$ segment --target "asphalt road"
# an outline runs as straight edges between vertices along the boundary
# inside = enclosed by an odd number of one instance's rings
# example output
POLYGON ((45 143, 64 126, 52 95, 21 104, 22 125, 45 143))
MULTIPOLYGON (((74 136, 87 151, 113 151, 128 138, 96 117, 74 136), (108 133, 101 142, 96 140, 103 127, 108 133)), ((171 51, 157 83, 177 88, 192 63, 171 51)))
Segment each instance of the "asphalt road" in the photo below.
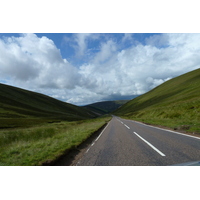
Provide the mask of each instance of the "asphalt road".
POLYGON ((93 142, 84 154, 81 159, 77 162, 77 166, 160 166, 175 165, 177 164, 195 161, 200 161, 200 138, 179 133, 150 126, 137 122, 131 120, 127 120, 114 116, 112 119, 101 133, 93 142))

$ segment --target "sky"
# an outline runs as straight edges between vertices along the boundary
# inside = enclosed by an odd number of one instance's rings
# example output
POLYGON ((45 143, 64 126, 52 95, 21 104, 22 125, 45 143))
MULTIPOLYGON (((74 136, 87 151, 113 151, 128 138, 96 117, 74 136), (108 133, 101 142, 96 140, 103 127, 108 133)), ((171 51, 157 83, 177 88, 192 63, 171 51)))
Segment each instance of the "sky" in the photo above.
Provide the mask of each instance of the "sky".
MULTIPOLYGON (((107 0, 95 1, 91 0, 55 1, 36 1, 8 0, 1 2, 1 8, 0 17, 1 21, 0 36, 0 82, 38 92, 78 105, 82 105, 98 101, 131 98, 146 92, 169 79, 198 68, 200 64, 200 58, 199 1, 195 0, 186 1, 172 0, 163 1, 155 0, 125 0, 121 1, 107 0), (20 34, 22 33, 36 33, 34 34, 20 34)), ((186 187, 185 180, 191 181, 191 177, 196 177, 198 168, 188 171, 184 167, 184 172, 179 168, 175 172, 175 168, 165 168, 165 174, 161 168, 133 168, 114 168, 90 168, 78 171, 74 167, 69 170, 61 169, 47 172, 37 168, 37 172, 31 169, 31 173, 21 168, 12 168, 13 172, 9 169, 9 173, 2 173, 1 177, 6 184, 10 177, 13 181, 9 183, 9 187, 4 187, 3 196, 7 197, 12 186, 14 199, 23 185, 27 190, 38 185, 38 174, 41 179, 42 187, 37 188, 41 195, 46 198, 47 194, 45 189, 53 188, 49 194, 48 198, 53 199, 66 195, 65 188, 70 188, 67 195, 74 198, 74 194, 87 197, 88 186, 94 191, 102 187, 102 182, 107 175, 107 185, 102 188, 111 191, 105 194, 111 198, 120 196, 132 197, 132 191, 130 187, 130 177, 134 179, 136 196, 140 198, 146 194, 146 199, 151 196, 155 199, 160 199, 160 195, 155 196, 155 186, 162 191, 165 187, 174 191, 173 195, 180 199, 180 192, 175 192, 174 188, 179 191, 186 187), (85 185, 77 186, 77 179, 84 180, 85 185), (169 185, 167 181, 171 180, 171 175, 177 178, 169 185), (119 187, 118 193, 112 191, 119 187), (49 173, 51 173, 51 181, 49 181, 49 173), (56 182, 56 187, 51 183, 56 182), (77 188, 82 192, 77 193, 77 188), (41 188, 46 192, 41 193, 41 188), (143 192, 144 186, 147 192, 143 192), (64 194, 59 188, 63 188, 64 194), (20 188, 15 187, 18 183, 20 188), (58 177, 63 177, 59 181, 58 177), (184 182, 182 179, 184 173, 184 182)), ((181 197, 197 197, 198 189, 194 190, 195 184, 187 188, 181 197)), ((24 198, 20 192, 20 199, 28 199, 25 191, 24 198)), ((171 193, 167 194, 170 198, 171 193)))
POLYGON ((0 82, 6 84, 45 94, 54 98, 77 105, 84 105, 96 102, 112 100, 131 99, 138 95, 145 93, 162 83, 170 79, 200 67, 200 34, 184 33, 165 33, 161 34, 147 33, 37 33, 29 33, 25 34, 13 33, 8 34, 0 33, 0 82))

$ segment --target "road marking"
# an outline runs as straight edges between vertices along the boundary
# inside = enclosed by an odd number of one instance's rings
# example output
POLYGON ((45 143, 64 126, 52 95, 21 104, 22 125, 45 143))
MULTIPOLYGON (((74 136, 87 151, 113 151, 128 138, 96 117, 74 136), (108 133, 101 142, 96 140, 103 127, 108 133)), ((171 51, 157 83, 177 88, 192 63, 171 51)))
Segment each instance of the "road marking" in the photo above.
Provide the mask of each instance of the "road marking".
POLYGON ((91 146, 87 149, 86 153, 88 153, 89 150, 91 146))
POLYGON ((90 149, 100 137, 105 130, 109 124, 110 122, 106 125, 106 126, 101 133, 91 145, 87 150, 86 152, 87 154, 90 149))
POLYGON ((93 146, 95 142, 93 142, 91 146, 93 146))
POLYGON ((128 128, 129 129, 131 128, 129 127, 128 127, 125 123, 124 126, 128 128))
POLYGON ((156 151, 162 156, 165 156, 165 154, 164 154, 155 147, 150 143, 143 138, 135 132, 132 132, 146 143, 152 148, 156 151))
POLYGON ((103 133, 110 123, 110 121, 106 126, 101 133, 97 138, 95 141, 97 141, 103 133))
POLYGON ((196 137, 196 136, 189 135, 182 133, 181 133, 174 131, 166 129, 153 126, 145 124, 144 123, 132 120, 128 120, 139 124, 141 124, 145 126, 151 127, 157 129, 169 132, 181 135, 193 138, 198 139, 200 140, 200 137, 196 137))
POLYGON ((120 123, 125 124, 123 122, 118 119, 117 119, 120 123))
POLYGON ((131 128, 118 119, 117 120, 123 124, 123 125, 129 129, 131 128))

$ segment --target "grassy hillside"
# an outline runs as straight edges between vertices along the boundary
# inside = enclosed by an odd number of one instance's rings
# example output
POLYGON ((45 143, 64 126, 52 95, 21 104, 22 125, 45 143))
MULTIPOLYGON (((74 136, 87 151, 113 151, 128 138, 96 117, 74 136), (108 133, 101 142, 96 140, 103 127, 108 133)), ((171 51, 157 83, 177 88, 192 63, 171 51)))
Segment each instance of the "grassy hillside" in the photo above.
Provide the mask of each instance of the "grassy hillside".
POLYGON ((118 109, 114 114, 141 121, 148 123, 166 126, 172 128, 176 130, 184 130, 190 132, 195 132, 200 133, 200 69, 195 70, 172 79, 164 83, 150 91, 130 101, 118 109))
POLYGON ((0 84, 0 128, 20 127, 27 126, 44 122, 49 122, 57 120, 67 120, 69 121, 85 119, 95 117, 94 113, 91 112, 83 108, 63 102, 42 94, 37 93, 14 87, 3 84, 0 84))
POLYGON ((127 100, 120 100, 116 101, 107 101, 99 102, 91 104, 84 106, 86 108, 100 115, 107 114, 115 110, 127 102, 129 101, 127 100))

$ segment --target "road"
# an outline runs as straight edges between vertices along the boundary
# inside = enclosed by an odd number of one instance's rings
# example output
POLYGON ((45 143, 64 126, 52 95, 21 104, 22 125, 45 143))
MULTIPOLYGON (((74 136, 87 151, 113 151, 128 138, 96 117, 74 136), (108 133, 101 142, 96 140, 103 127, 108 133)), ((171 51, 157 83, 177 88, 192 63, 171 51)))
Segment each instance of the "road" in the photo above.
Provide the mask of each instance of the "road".
POLYGON ((200 161, 200 138, 183 134, 176 132, 158 128, 130 120, 126 120, 115 116, 113 116, 112 120, 108 123, 104 130, 101 133, 93 142, 84 154, 82 158, 78 161, 77 166, 161 166, 174 165, 194 161, 200 161))

